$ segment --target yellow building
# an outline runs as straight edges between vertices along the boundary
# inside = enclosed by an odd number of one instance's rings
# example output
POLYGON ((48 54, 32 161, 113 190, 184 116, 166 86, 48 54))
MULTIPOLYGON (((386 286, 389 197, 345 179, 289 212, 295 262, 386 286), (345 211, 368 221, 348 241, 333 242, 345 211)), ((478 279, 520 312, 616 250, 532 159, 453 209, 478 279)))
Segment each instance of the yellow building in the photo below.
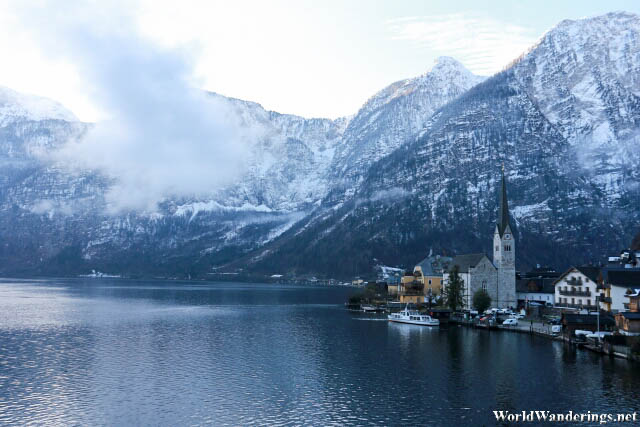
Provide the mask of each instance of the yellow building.
POLYGON ((428 296, 430 292, 433 297, 441 295, 443 278, 443 272, 447 270, 452 258, 438 255, 434 256, 428 256, 414 267, 414 275, 418 281, 424 285, 423 291, 425 296, 428 296))
POLYGON ((407 271, 402 278, 399 286, 398 287, 398 295, 400 303, 409 303, 420 304, 424 303, 424 284, 418 280, 416 274, 407 271))

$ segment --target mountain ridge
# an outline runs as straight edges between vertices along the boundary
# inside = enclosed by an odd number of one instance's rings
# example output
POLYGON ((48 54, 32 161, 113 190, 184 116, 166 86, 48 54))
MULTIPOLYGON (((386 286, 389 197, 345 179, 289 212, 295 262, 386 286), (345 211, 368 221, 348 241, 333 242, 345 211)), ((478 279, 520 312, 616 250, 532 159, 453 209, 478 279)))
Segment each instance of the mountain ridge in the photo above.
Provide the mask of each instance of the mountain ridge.
POLYGON ((224 100, 246 126, 258 125, 265 129, 264 137, 253 141, 247 161, 248 173, 235 183, 206 196, 163 200, 155 214, 124 213, 116 216, 105 214, 103 196, 111 181, 90 171, 70 176, 56 165, 42 164, 33 153, 83 131, 83 125, 59 120, 31 120, 28 116, 0 127, 0 167, 5 172, 0 180, 0 233, 5 243, 0 248, 0 272, 28 274, 79 274, 94 270, 125 274, 207 277, 214 271, 307 274, 345 278, 370 271, 374 257, 388 265, 411 265, 431 250, 450 253, 489 251, 497 200, 496 188, 501 164, 506 164, 513 230, 518 239, 518 268, 546 262, 557 267, 597 259, 607 251, 616 251, 632 239, 640 202, 640 155, 636 149, 640 124, 640 76, 640 19, 633 14, 612 15, 574 24, 564 21, 546 33, 527 53, 490 78, 475 76, 455 60, 442 56, 430 70, 420 76, 395 82, 374 94, 352 118, 311 119, 264 110, 258 103, 211 94, 224 100))

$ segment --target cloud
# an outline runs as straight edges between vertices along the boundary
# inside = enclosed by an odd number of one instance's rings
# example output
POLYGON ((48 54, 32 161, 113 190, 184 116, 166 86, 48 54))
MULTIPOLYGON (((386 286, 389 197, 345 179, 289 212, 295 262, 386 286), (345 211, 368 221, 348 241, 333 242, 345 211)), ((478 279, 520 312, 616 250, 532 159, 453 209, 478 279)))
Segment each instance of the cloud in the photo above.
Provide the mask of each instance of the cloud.
POLYGON ((43 51, 54 59, 72 64, 90 95, 106 119, 90 126, 85 136, 78 140, 69 142, 53 155, 54 159, 72 168, 96 170, 112 178, 115 183, 106 196, 111 210, 118 211, 131 209, 153 211, 160 200, 169 197, 188 197, 209 194, 216 189, 229 183, 241 173, 247 150, 247 142, 260 134, 260 130, 244 128, 224 101, 200 90, 194 76, 197 47, 193 45, 168 48, 161 46, 142 35, 136 25, 131 8, 127 2, 104 5, 100 2, 45 2, 36 3, 36 7, 19 6, 16 10, 22 24, 27 26, 43 51))
POLYGON ((472 72, 482 75, 490 75, 499 71, 529 48, 540 37, 527 28, 510 24, 506 24, 491 18, 457 14, 421 16, 399 18, 387 21, 387 29, 393 40, 413 42, 419 48, 426 48, 433 51, 455 57, 465 64, 472 72))
POLYGON ((379 190, 373 193, 369 197, 361 198, 356 199, 356 206, 365 203, 379 202, 386 203, 392 201, 397 201, 408 197, 412 194, 410 192, 400 187, 390 187, 392 188, 379 190))

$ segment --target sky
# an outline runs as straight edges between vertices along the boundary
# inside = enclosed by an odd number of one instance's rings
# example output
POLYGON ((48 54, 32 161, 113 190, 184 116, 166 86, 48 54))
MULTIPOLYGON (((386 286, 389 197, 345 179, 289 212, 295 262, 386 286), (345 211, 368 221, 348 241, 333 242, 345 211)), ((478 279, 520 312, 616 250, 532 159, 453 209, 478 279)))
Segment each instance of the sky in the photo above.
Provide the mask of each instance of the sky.
POLYGON ((362 104, 377 91, 397 80, 416 76, 428 71, 437 57, 443 55, 455 57, 476 74, 487 75, 495 73, 523 52, 547 31, 563 19, 576 19, 619 10, 640 13, 640 1, 515 1, 507 0, 485 1, 369 1, 306 0, 278 1, 190 1, 142 0, 137 2, 73 1, 68 2, 38 1, 28 2, 0 0, 0 49, 3 59, 0 69, 0 86, 55 99, 74 112, 81 120, 95 122, 117 115, 114 104, 99 98, 109 93, 90 80, 82 54, 92 56, 94 63, 108 43, 89 49, 79 43, 57 38, 69 37, 68 29, 81 24, 99 35, 117 36, 119 43, 137 45, 183 57, 182 70, 186 85, 260 103, 267 109, 310 117, 335 118, 356 113, 362 104), (49 31, 41 30, 44 21, 49 31))

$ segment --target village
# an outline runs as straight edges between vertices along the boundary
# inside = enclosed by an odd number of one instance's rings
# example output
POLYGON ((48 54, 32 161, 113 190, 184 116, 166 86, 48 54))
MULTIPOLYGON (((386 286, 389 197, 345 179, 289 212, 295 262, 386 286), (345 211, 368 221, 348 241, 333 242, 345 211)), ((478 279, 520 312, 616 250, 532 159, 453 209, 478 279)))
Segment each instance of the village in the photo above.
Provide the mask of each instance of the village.
POLYGON ((515 270, 516 241, 511 229, 507 196, 507 186, 503 169, 498 218, 493 237, 493 260, 483 253, 462 254, 452 257, 431 253, 410 270, 380 266, 376 280, 355 279, 351 285, 363 287, 365 291, 351 297, 346 305, 349 309, 367 312, 393 312, 409 307, 438 319, 441 324, 452 323, 487 329, 529 333, 565 341, 597 352, 640 361, 640 247, 632 246, 610 256, 596 265, 584 265, 572 266, 562 273, 540 264, 524 274, 515 270))

